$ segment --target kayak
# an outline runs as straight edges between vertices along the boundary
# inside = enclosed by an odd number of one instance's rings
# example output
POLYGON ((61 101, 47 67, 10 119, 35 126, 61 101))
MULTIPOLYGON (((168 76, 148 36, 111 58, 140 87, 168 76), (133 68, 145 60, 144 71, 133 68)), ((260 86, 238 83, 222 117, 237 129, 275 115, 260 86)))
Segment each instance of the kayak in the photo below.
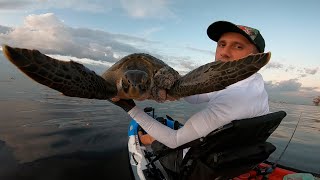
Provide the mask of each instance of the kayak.
MULTIPOLYGON (((152 180, 156 179, 163 180, 168 180, 170 179, 167 173, 159 161, 154 161, 155 157, 150 146, 148 145, 146 146, 141 143, 138 136, 139 126, 133 118, 130 122, 128 130, 128 145, 129 159, 131 167, 133 179, 138 180, 152 180)), ((273 163, 269 162, 263 162, 248 172, 240 175, 231 179, 236 180, 245 180, 256 179, 260 180, 264 179, 275 180, 320 180, 320 178, 314 176, 313 174, 291 169, 277 166, 273 163)), ((145 108, 145 112, 159 121, 164 124, 173 129, 183 126, 182 124, 178 123, 168 116, 165 118, 156 116, 152 107, 145 108)))

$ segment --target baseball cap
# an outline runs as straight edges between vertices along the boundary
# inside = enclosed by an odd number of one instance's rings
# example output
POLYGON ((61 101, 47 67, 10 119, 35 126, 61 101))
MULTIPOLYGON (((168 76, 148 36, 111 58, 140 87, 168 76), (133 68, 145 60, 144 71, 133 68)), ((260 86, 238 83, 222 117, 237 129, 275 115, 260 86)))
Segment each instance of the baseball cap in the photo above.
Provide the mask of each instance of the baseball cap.
POLYGON ((256 46, 259 52, 264 52, 265 47, 265 43, 264 39, 260 33, 259 30, 256 29, 251 27, 240 25, 236 25, 230 22, 226 21, 218 21, 213 23, 208 27, 207 32, 208 37, 214 41, 218 42, 218 41, 222 35, 223 34, 227 32, 234 32, 242 34, 245 37, 256 46))

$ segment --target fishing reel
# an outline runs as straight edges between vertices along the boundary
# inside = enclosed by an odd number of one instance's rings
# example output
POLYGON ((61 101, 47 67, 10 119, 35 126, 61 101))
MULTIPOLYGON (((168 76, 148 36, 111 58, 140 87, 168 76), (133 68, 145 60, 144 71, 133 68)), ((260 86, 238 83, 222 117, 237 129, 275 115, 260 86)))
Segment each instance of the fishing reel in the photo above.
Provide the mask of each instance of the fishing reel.
POLYGON ((176 130, 182 127, 183 125, 168 115, 166 115, 166 118, 162 117, 156 117, 155 113, 155 109, 152 107, 146 107, 145 109, 144 107, 144 112, 148 114, 148 115, 152 117, 162 124, 171 128, 175 130, 176 130))
POLYGON ((166 123, 166 119, 162 117, 156 117, 155 113, 155 109, 152 107, 145 107, 144 110, 144 112, 148 114, 148 115, 152 117, 162 124, 167 125, 166 123))
POLYGON ((144 112, 148 114, 150 116, 154 118, 155 118, 155 113, 154 115, 155 109, 152 107, 145 107, 144 110, 144 112))

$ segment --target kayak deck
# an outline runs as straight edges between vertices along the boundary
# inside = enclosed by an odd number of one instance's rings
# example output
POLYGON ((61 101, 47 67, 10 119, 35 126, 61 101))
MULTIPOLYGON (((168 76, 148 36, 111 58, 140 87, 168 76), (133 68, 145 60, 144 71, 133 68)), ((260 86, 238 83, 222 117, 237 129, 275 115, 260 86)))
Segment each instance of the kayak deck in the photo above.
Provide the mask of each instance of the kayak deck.
MULTIPOLYGON (((267 176, 266 176, 268 180, 320 180, 320 178, 315 176, 310 173, 302 173, 287 169, 279 167, 277 167, 273 169, 271 173, 267 174, 267 176)), ((235 178, 232 179, 235 180, 248 180, 253 179, 262 180, 264 177, 261 175, 257 175, 257 171, 253 170, 249 172, 241 175, 235 178)), ((266 163, 261 163, 258 167, 262 169, 267 169, 265 168, 271 167, 271 165, 266 163)))

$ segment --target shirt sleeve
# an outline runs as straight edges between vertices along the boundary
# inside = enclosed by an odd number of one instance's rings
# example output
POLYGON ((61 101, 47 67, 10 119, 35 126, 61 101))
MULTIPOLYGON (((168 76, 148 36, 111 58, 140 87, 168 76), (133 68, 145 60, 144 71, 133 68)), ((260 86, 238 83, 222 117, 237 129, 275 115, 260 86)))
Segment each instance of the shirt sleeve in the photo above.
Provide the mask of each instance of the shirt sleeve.
POLYGON ((190 96, 184 98, 185 101, 192 104, 199 104, 205 102, 209 102, 210 98, 209 100, 209 97, 207 93, 203 94, 202 94, 190 96))
POLYGON ((162 124, 144 112, 138 107, 136 106, 128 112, 131 117, 136 120, 139 125, 149 134, 157 140, 170 148, 175 148, 196 139, 200 137, 193 127, 192 123, 188 120, 184 125, 184 126, 177 130, 174 130, 162 124))

